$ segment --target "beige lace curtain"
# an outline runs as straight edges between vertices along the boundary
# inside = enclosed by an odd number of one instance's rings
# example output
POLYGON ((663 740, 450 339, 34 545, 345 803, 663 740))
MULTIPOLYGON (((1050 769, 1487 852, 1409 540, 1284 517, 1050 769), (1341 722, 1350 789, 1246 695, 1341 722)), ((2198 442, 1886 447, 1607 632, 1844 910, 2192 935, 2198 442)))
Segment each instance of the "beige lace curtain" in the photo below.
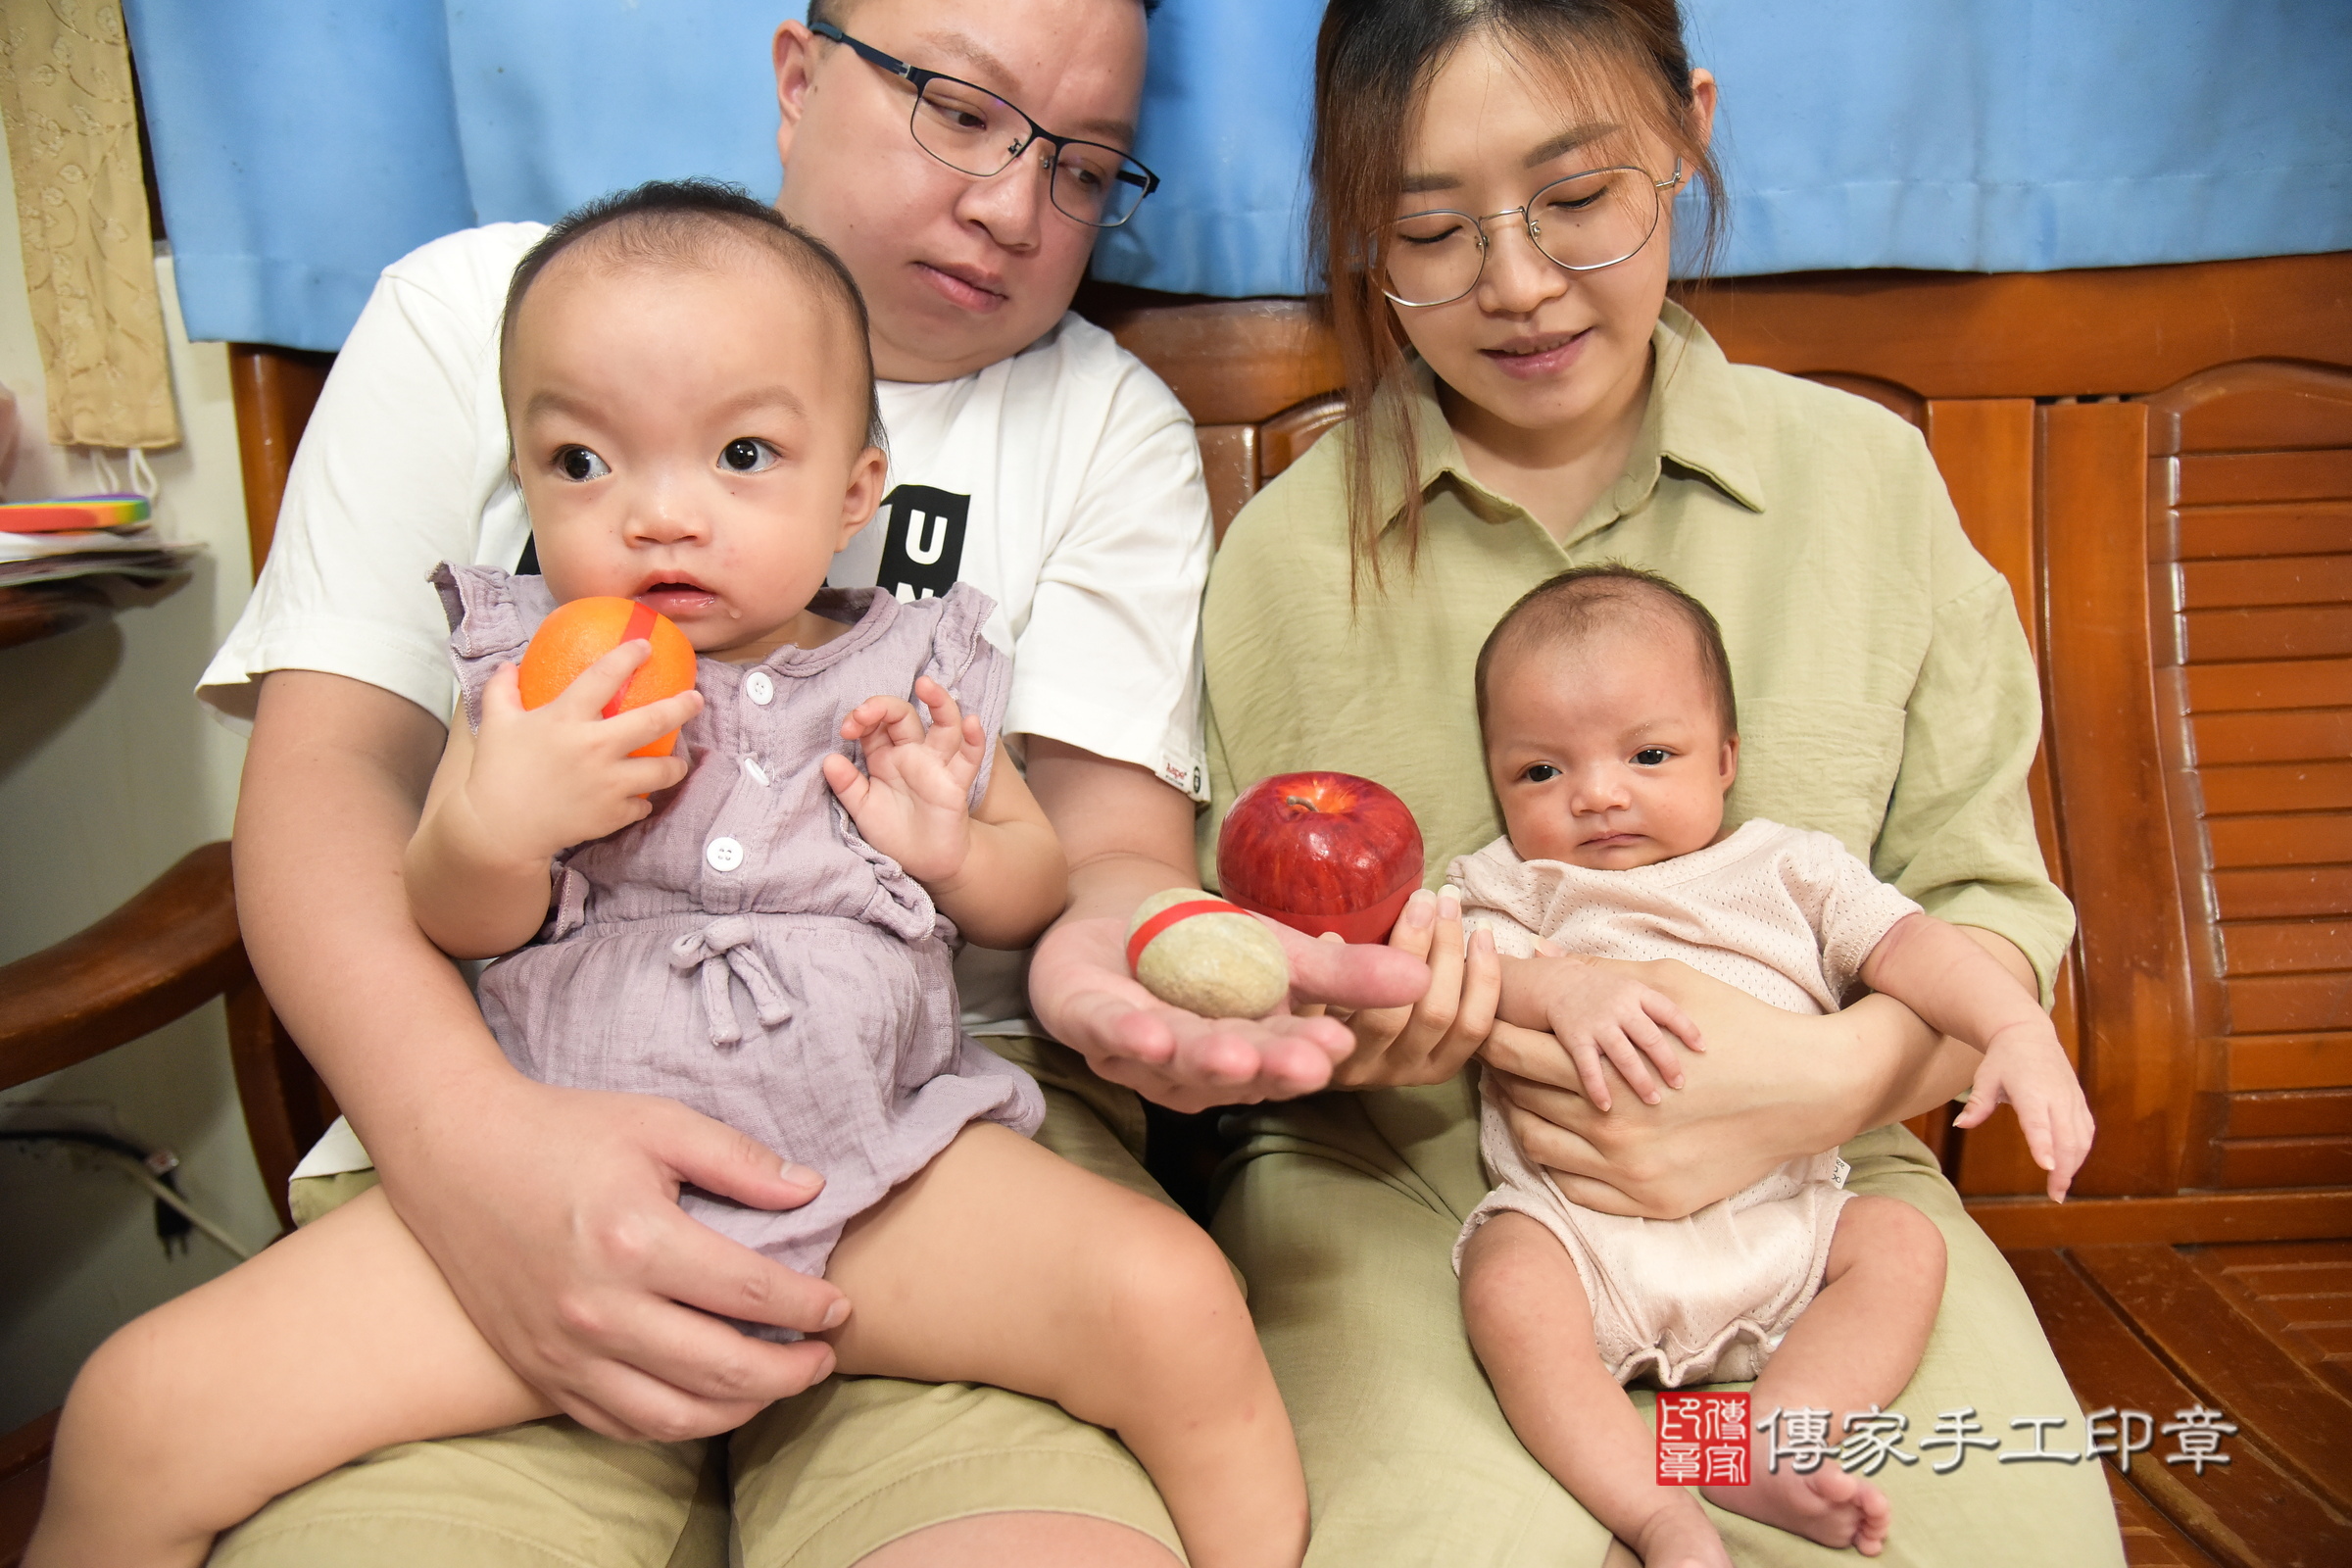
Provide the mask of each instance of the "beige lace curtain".
POLYGON ((122 448, 173 446, 180 438, 172 394, 121 0, 0 0, 0 118, 14 176, 27 292, 45 372, 49 438, 54 444, 122 448))

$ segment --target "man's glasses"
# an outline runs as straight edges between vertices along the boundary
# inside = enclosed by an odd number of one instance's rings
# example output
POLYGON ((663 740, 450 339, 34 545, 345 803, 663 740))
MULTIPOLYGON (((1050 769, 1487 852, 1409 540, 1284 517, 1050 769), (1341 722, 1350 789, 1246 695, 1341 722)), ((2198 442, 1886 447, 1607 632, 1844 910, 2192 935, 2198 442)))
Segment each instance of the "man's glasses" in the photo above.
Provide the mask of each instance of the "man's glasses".
POLYGON ((1655 181, 1645 171, 1628 166, 1575 173, 1541 188, 1521 207, 1480 217, 1453 211, 1421 212, 1393 220, 1377 232, 1378 274, 1386 297, 1402 306, 1427 307, 1454 302, 1472 292, 1481 277, 1490 243, 1484 224, 1498 219, 1519 217, 1537 250, 1561 268, 1578 272, 1614 266, 1640 252, 1656 229, 1667 193, 1682 184, 1683 171, 1679 157, 1671 176, 1655 181))
POLYGON ((1037 141, 1048 143, 1051 198, 1054 207, 1073 220, 1098 228, 1122 225, 1160 181, 1150 170, 1114 147, 1048 132, 1024 112, 991 92, 960 79, 907 64, 848 35, 829 23, 810 24, 812 33, 849 47, 862 60, 905 80, 915 90, 909 127, 916 144, 944 165, 965 174, 986 178, 1004 171, 1037 141))

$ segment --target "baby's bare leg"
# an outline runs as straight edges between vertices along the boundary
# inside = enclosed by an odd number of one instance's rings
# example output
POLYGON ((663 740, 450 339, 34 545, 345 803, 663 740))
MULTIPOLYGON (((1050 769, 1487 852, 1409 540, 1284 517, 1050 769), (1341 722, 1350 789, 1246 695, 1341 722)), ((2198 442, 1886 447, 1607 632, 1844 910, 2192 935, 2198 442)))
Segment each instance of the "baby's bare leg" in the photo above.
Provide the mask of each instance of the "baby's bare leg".
POLYGON ((826 1271, 854 1304, 849 1321, 830 1334, 842 1370, 938 1382, 977 1381, 1051 1399, 1078 1418, 1114 1430, 1158 1485, 1195 1568, 1295 1568, 1303 1554, 1308 1517, 1303 1477, 1288 1418, 1239 1291, 1215 1243, 1181 1213, 1104 1180, 994 1124, 972 1124, 923 1171, 849 1227, 826 1271))
POLYGON ((1699 1504, 1682 1488, 1657 1485, 1653 1434, 1596 1353, 1591 1303, 1573 1263, 1558 1239, 1530 1216, 1506 1211, 1490 1218, 1473 1234, 1462 1254, 1462 1306, 1471 1341, 1512 1428, 1529 1450, 1592 1514, 1637 1551, 1644 1568, 1730 1568, 1730 1557, 1699 1504))
POLYGON ((24 1561, 27 1568, 128 1568, 202 1563, 216 1535, 253 1513, 273 1496, 386 1444, 480 1431, 555 1413, 492 1349, 466 1316, 435 1264, 393 1212, 379 1189, 353 1200, 228 1273, 135 1320, 105 1343, 79 1373, 62 1415, 43 1512, 24 1561))
MULTIPOLYGON (((1946 1255, 1940 1235, 1925 1215, 1896 1200, 1858 1195, 1840 1208, 1821 1290, 1784 1339, 1750 1393, 1750 1411, 1759 1422, 1776 1409, 1816 1408, 1832 1412, 1832 1434, 1841 1434, 1844 1415, 1893 1401, 1917 1368, 1941 1299, 1946 1255)), ((1878 1555, 1889 1534, 1890 1506, 1879 1489, 1829 1460, 1807 1475, 1784 1463, 1777 1474, 1766 1469, 1771 1435, 1759 1434, 1751 1450, 1750 1487, 1703 1489, 1708 1501, 1834 1546, 1851 1545, 1865 1555, 1878 1555)))

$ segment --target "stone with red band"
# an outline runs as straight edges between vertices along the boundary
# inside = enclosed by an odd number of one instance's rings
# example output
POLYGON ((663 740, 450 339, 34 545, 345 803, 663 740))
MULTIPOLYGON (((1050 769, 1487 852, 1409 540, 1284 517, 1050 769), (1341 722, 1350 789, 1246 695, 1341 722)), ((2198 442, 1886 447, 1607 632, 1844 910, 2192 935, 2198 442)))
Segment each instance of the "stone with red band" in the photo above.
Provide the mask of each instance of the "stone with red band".
POLYGON ((1200 899, 1172 905, 1153 915, 1136 928, 1127 941, 1126 956, 1131 971, 1137 966, 1144 949, 1157 936, 1181 920, 1202 913, 1221 913, 1248 914, 1237 906, 1220 899, 1204 897, 1200 899))
POLYGON ((1131 919, 1125 953, 1134 977, 1158 1000, 1206 1018, 1257 1018, 1279 1009, 1289 993, 1289 967, 1282 944, 1273 927, 1227 899, 1177 886, 1152 895, 1140 904, 1131 919))

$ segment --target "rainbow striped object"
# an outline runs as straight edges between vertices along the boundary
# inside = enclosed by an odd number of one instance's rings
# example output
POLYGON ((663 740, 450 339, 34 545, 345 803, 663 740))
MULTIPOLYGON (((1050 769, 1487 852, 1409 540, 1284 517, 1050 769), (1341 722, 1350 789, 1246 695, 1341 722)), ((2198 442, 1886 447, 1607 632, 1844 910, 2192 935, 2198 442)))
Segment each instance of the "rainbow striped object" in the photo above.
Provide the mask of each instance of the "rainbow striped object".
POLYGON ((132 528, 148 521, 152 513, 147 498, 134 494, 110 494, 0 504, 0 532, 30 533, 132 528))

